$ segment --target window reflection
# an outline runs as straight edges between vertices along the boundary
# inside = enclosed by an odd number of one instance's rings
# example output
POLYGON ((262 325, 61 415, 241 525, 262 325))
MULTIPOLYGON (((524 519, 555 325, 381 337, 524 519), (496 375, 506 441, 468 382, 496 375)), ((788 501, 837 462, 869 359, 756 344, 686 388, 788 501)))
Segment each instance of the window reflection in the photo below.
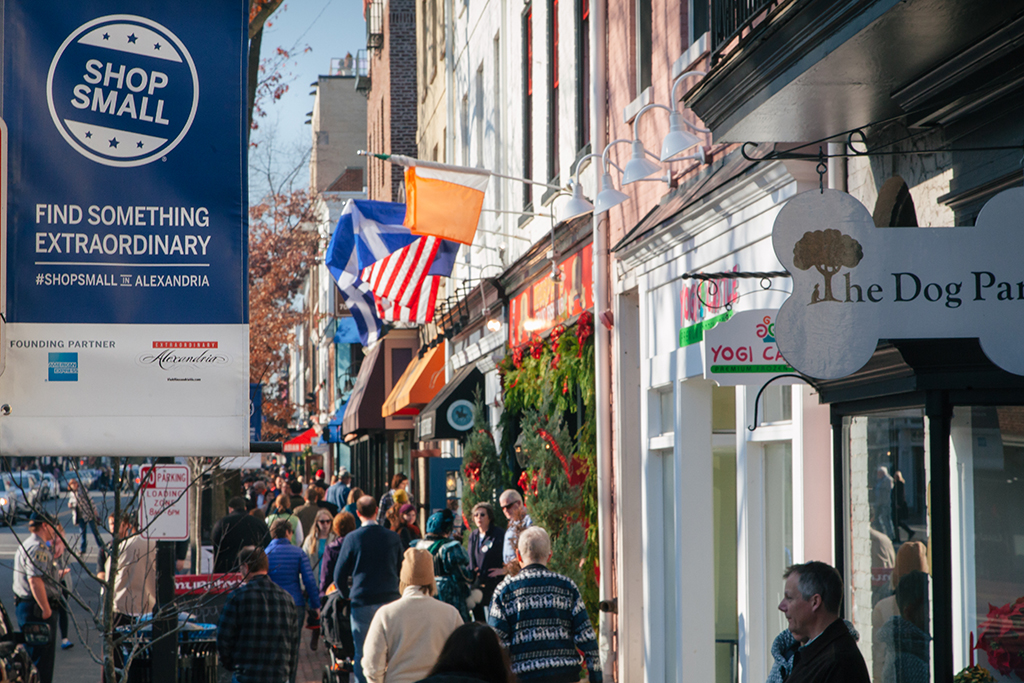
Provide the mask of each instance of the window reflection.
POLYGON ((851 529, 848 615, 860 632, 860 646, 876 683, 924 683, 929 680, 930 647, 927 530, 928 473, 925 452, 925 423, 921 410, 911 410, 847 418, 844 423, 851 529), (924 581, 923 599, 920 594, 922 577, 924 581), (911 575, 910 584, 899 588, 911 575))
MULTIPOLYGON (((874 680, 884 683, 925 683, 930 680, 929 589, 929 575, 924 571, 913 571, 901 577, 896 587, 893 597, 897 613, 885 621, 879 629, 876 636, 884 651, 881 677, 874 680)), ((904 546, 921 545, 911 542, 904 546)))
POLYGON ((973 570, 973 581, 967 576, 967 591, 973 588, 974 596, 967 596, 969 606, 973 604, 980 648, 977 661, 994 674, 1007 676, 1024 673, 1024 666, 1020 666, 1020 639, 1024 637, 1024 623, 1014 615, 1014 603, 1024 596, 1024 407, 970 407, 971 438, 969 451, 957 454, 961 462, 970 462, 974 485, 964 492, 963 509, 973 511, 973 530, 967 530, 966 547, 974 549, 973 558, 966 558, 966 566, 973 570))

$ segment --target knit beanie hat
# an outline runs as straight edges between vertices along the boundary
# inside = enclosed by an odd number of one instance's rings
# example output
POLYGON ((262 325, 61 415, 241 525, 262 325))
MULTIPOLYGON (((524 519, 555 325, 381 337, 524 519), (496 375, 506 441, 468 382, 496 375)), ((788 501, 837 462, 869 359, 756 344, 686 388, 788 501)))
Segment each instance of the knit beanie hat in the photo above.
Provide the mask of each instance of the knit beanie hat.
POLYGON ((399 512, 402 516, 408 512, 415 510, 415 506, 411 503, 405 503, 400 507, 399 512))
POLYGON ((393 500, 395 504, 403 504, 407 503, 409 499, 406 491, 399 489, 393 496, 393 500))
POLYGON ((446 509, 442 509, 435 512, 427 519, 426 530, 428 534, 442 535, 443 536, 448 534, 452 531, 454 524, 454 516, 451 510, 446 509))
POLYGON ((414 548, 410 548, 405 551, 399 579, 408 586, 427 586, 433 584, 434 578, 433 556, 426 550, 414 548))

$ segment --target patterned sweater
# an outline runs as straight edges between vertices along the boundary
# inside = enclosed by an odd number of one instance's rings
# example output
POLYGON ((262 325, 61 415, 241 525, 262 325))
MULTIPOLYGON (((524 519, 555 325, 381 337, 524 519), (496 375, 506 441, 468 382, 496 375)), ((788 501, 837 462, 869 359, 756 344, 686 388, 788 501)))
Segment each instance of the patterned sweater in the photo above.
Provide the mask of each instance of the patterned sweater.
POLYGON ((597 640, 579 591, 573 581, 538 564, 525 566, 517 575, 505 578, 495 589, 488 616, 488 622, 495 630, 509 652, 514 672, 521 682, 567 683, 578 681, 581 663, 578 650, 583 652, 589 673, 590 683, 602 683, 597 640))

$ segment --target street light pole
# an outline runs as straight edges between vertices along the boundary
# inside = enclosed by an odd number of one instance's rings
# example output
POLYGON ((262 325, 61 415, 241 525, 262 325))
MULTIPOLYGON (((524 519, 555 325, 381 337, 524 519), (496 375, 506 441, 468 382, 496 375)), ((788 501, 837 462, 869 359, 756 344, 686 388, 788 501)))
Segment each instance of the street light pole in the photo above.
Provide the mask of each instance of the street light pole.
MULTIPOLYGON (((157 541, 156 576, 157 597, 152 628, 151 653, 152 683, 177 683, 178 640, 176 632, 177 622, 177 613, 173 606, 175 589, 175 541, 157 541)), ((173 464, 175 458, 164 457, 156 459, 159 464, 173 464)))

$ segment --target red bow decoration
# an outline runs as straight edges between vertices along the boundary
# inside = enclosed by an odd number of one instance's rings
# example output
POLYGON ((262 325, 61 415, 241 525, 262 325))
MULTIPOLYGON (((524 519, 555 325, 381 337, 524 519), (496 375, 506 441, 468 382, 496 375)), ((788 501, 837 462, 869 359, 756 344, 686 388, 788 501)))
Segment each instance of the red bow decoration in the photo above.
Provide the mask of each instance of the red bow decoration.
POLYGON ((593 334, 593 315, 588 311, 584 311, 579 317, 577 323, 577 330, 576 330, 579 348, 578 353, 578 358, 582 358, 585 343, 593 334))
POLYGON ((539 429, 537 432, 550 446, 563 465, 569 484, 574 487, 582 485, 586 479, 588 469, 586 463, 573 457, 571 465, 562 452, 553 436, 545 430, 539 429))
POLYGON ((997 607, 990 605, 987 619, 980 625, 978 643, 975 649, 981 649, 988 655, 989 661, 1001 674, 1008 675, 1012 672, 1024 681, 1024 596, 1012 603, 997 607))
POLYGON ((475 491, 475 484, 480 481, 481 473, 481 466, 479 462, 471 462, 465 466, 465 473, 467 478, 470 482, 471 491, 475 491))

